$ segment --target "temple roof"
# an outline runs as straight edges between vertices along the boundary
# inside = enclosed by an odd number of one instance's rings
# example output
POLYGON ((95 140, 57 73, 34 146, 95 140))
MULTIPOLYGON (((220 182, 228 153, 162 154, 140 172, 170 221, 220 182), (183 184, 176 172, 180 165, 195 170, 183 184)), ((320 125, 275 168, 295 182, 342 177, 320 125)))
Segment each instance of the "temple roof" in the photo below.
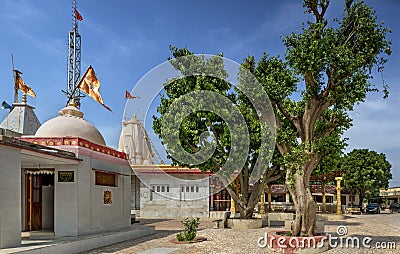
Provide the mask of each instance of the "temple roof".
POLYGON ((83 113, 73 106, 67 106, 59 111, 60 116, 51 119, 44 123, 37 131, 35 135, 37 137, 70 137, 68 136, 82 138, 91 142, 99 145, 106 146, 105 140, 102 135, 97 128, 83 118, 83 113))
POLYGON ((14 147, 26 150, 37 152, 51 156, 75 160, 79 160, 74 153, 54 148, 52 148, 42 145, 38 144, 34 144, 21 139, 22 138, 17 138, 0 135, 0 145, 5 145, 14 147))
POLYGON ((36 115, 33 110, 35 108, 25 103, 14 103, 10 112, 2 122, 0 125, 0 128, 8 129, 9 130, 20 133, 24 135, 34 135, 39 128, 40 127, 40 123, 36 115))
POLYGON ((128 158, 127 154, 123 152, 118 151, 110 147, 95 143, 91 142, 88 140, 78 137, 73 137, 69 136, 65 137, 43 137, 29 136, 25 136, 17 139, 36 144, 42 145, 44 146, 53 147, 64 150, 71 150, 68 148, 80 148, 89 149, 96 152, 100 154, 109 155, 121 159, 127 160, 128 158))

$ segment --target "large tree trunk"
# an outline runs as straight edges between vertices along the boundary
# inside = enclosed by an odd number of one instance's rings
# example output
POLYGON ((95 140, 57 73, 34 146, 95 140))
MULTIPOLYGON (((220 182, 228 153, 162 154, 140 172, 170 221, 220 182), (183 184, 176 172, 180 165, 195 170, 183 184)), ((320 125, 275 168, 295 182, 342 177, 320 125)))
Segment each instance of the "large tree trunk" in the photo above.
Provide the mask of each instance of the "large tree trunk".
POLYGON ((227 188, 227 189, 234 201, 236 210, 240 213, 240 218, 247 219, 252 218, 253 216, 253 212, 255 207, 258 203, 261 192, 264 191, 263 185, 256 185, 251 194, 247 195, 243 194, 236 190, 232 190, 231 188, 227 188))
POLYGON ((366 192, 365 188, 364 188, 360 190, 359 193, 359 207, 362 208, 364 197, 365 199, 366 192))
POLYGON ((312 236, 314 232, 315 223, 316 217, 316 213, 315 202, 310 191, 308 179, 298 170, 293 177, 294 185, 288 185, 289 192, 292 196, 295 205, 296 211, 296 216, 292 226, 292 236, 312 236))
POLYGON ((253 214, 253 212, 255 205, 253 206, 248 206, 242 209, 239 209, 240 214, 240 218, 247 219, 252 218, 253 214))
MULTIPOLYGON (((240 218, 247 219, 252 218, 255 206, 257 205, 260 199, 261 194, 264 190, 266 186, 262 183, 257 182, 254 186, 254 188, 251 193, 247 192, 246 193, 242 193, 241 188, 233 188, 235 194, 230 196, 234 199, 237 211, 240 213, 240 218)), ((249 190, 248 189, 248 183, 246 180, 245 182, 247 185, 243 189, 249 190)), ((228 187, 228 192, 230 192, 229 189, 228 187)))
POLYGON ((279 166, 275 165, 264 173, 263 178, 259 180, 254 184, 251 192, 249 192, 249 177, 244 177, 241 179, 242 174, 238 176, 237 180, 227 187, 228 192, 235 202, 235 206, 237 210, 240 214, 240 218, 244 219, 248 219, 253 217, 254 208, 258 203, 260 199, 261 193, 264 192, 265 188, 268 183, 278 179, 282 176, 279 170, 279 166), (235 184, 240 183, 240 187, 236 188, 235 184))

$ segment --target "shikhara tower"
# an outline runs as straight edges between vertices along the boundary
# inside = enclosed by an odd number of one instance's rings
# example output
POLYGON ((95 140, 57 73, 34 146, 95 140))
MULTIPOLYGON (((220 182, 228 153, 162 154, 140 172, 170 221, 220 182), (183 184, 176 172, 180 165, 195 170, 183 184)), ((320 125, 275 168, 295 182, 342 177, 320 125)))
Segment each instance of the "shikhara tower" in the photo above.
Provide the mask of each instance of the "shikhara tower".
POLYGON ((80 78, 81 72, 81 37, 78 31, 78 20, 83 20, 76 8, 76 0, 74 0, 73 5, 73 29, 69 32, 68 49, 68 80, 67 91, 63 91, 67 96, 74 100, 77 108, 80 108, 80 99, 84 96, 79 89, 74 89, 78 83, 80 78), (72 92, 74 94, 71 96, 72 92))

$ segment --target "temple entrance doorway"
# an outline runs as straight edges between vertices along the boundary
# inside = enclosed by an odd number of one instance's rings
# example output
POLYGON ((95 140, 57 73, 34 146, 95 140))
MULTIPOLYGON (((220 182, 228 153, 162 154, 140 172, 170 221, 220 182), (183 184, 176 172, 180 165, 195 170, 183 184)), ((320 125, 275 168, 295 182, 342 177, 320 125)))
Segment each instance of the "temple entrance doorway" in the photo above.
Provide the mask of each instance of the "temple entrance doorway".
POLYGON ((28 170, 25 171, 25 231, 51 230, 52 231, 54 227, 54 170, 49 170, 37 170, 36 171, 28 170))

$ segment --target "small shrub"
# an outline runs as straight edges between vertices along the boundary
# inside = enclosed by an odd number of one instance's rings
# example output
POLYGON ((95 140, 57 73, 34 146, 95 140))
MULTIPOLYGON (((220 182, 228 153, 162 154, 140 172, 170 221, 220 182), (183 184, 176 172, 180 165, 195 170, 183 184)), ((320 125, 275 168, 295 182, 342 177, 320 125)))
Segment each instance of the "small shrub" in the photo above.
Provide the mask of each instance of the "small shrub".
POLYGON ((176 235, 178 241, 184 241, 185 239, 184 234, 183 236, 183 232, 181 232, 176 235))
POLYGON ((183 222, 182 220, 182 224, 184 225, 184 230, 176 235, 178 241, 180 241, 187 240, 185 241, 191 242, 195 239, 196 235, 196 231, 200 223, 200 221, 199 223, 200 218, 185 218, 183 222))
POLYGON ((185 236, 185 238, 188 240, 186 241, 192 242, 196 236, 196 232, 194 231, 186 231, 188 232, 184 232, 185 236))

